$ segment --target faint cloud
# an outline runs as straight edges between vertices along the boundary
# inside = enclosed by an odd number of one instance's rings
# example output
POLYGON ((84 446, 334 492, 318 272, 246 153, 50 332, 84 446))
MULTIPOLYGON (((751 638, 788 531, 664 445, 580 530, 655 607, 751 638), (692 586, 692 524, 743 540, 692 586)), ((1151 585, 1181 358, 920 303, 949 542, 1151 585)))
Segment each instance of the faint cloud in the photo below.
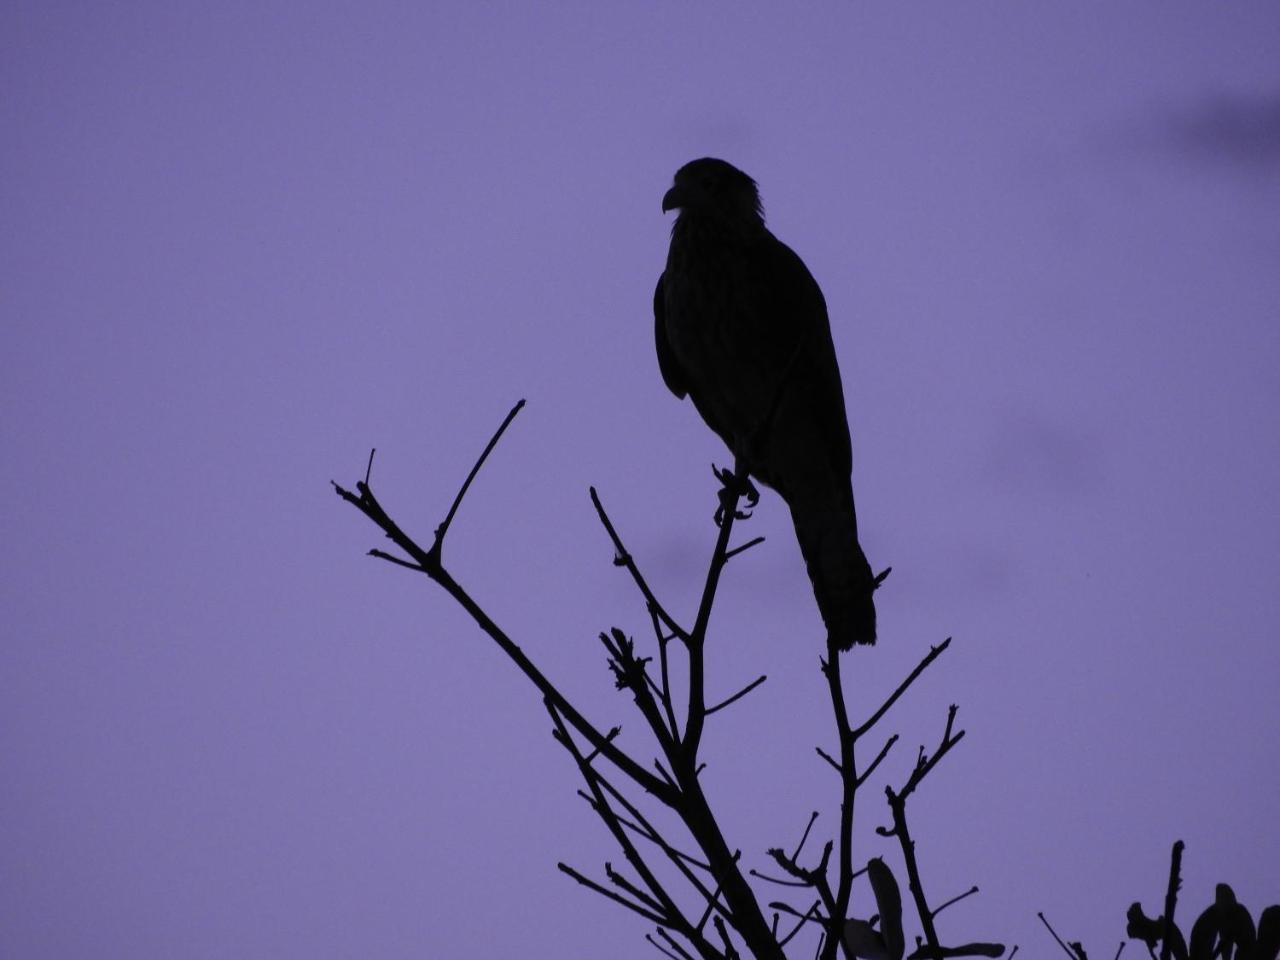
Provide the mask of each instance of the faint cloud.
POLYGON ((1067 425, 1055 422, 1039 413, 1023 410, 1002 415, 983 457, 983 473, 994 486, 1035 499, 1051 499, 1056 502, 1073 501, 1098 488, 1102 483, 1101 447, 1067 425))
POLYGON ((1193 109, 1170 117, 1173 135, 1191 151, 1241 164, 1274 167, 1280 164, 1280 92, 1266 95, 1219 94, 1208 98, 1193 109))
POLYGON ((698 538, 691 534, 679 533, 668 533, 654 539, 647 547, 647 556, 643 564, 656 570, 661 570, 663 575, 681 581, 696 575, 705 566, 707 547, 704 538, 698 538))
POLYGON ((1241 172, 1256 173, 1280 170, 1280 92, 1217 92, 1205 95, 1193 103, 1158 105, 1138 128, 1140 141, 1144 147, 1159 146, 1201 163, 1228 165, 1241 172))

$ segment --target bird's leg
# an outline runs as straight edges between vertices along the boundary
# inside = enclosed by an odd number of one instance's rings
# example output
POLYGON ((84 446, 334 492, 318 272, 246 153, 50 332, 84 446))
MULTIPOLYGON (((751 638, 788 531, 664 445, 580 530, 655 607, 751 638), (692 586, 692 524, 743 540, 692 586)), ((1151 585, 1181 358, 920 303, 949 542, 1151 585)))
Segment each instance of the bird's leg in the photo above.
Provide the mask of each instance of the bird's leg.
POLYGON ((721 526, 724 521, 729 503, 738 497, 746 497, 746 510, 735 510, 734 519, 748 519, 751 515, 751 510, 759 503, 759 492, 748 474, 744 473, 740 478, 732 469, 717 467, 713 462, 712 466, 713 472, 723 486, 719 494, 719 503, 714 518, 716 525, 721 526))

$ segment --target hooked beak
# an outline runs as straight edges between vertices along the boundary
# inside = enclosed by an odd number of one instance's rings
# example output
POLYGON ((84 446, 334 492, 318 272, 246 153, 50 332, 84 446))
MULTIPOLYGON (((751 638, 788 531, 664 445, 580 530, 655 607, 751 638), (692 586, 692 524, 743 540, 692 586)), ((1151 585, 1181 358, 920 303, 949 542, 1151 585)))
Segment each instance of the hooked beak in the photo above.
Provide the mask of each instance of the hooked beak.
POLYGON ((683 207, 687 201, 686 193, 678 186, 672 186, 665 194, 662 200, 662 211, 665 213, 673 209, 679 209, 683 207))

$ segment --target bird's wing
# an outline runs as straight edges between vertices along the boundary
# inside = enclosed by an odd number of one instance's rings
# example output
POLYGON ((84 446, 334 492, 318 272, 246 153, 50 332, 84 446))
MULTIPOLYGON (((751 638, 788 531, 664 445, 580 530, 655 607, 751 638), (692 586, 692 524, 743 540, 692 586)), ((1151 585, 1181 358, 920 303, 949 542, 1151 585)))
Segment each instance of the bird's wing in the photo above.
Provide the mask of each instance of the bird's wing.
POLYGON ((668 340, 665 322, 664 274, 659 276, 654 295, 655 336, 657 356, 661 374, 666 385, 677 398, 683 399, 688 392, 687 378, 679 365, 668 340))
POLYGON ((756 279, 762 315, 769 321, 761 326, 773 343, 765 345, 788 358, 781 389, 794 397, 793 391, 802 391, 807 401, 803 405, 809 415, 818 419, 826 455, 837 470, 847 475, 851 467, 851 448, 840 373, 833 344, 825 300, 818 284, 798 255, 770 234, 751 247, 751 273, 756 279))

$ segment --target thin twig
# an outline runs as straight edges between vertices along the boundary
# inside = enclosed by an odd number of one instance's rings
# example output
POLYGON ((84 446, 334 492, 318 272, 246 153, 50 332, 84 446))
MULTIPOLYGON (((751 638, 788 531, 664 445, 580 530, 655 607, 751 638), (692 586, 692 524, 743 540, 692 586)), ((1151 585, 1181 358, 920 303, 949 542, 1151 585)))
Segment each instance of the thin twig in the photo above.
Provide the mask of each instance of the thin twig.
POLYGON ((1073 952, 1056 932, 1042 912, 1038 912, 1037 915, 1043 924, 1050 933, 1054 939, 1071 960, 1079 960, 1078 956, 1073 952))
POLYGON ((813 811, 804 830, 801 838, 795 850, 790 856, 793 861, 797 860, 810 834, 811 830, 819 815, 819 811, 813 811))
POLYGON ((654 758, 654 765, 663 781, 674 790, 678 791, 679 789, 676 785, 673 779, 657 758, 654 758))
POLYGON ((824 846, 818 865, 811 869, 802 868, 793 858, 788 858, 782 849, 768 848, 767 853, 788 875, 793 877, 803 885, 817 890, 824 906, 831 912, 837 903, 826 876, 833 845, 829 840, 824 846))
POLYGON ((590 497, 600 520, 612 542, 616 553, 615 562, 626 568, 649 606, 669 630, 684 641, 688 641, 688 634, 665 610, 655 596, 637 567, 631 554, 627 550, 603 506, 596 490, 593 485, 589 490, 590 497))
MULTIPOLYGON (((833 930, 840 930, 847 916, 853 882, 852 849, 856 794, 858 786, 855 750, 856 738, 851 731, 841 675, 841 652, 830 635, 827 644, 827 658, 819 663, 828 683, 840 751, 838 765, 833 762, 841 776, 841 796, 839 818, 836 888, 832 902, 828 904, 833 930)), ((834 936, 828 939, 823 955, 824 960, 836 960, 840 937, 834 936)))
POLYGON ((661 693, 648 677, 646 668, 649 658, 635 657, 634 641, 618 628, 614 628, 608 633, 601 632, 599 638, 611 656, 610 667, 615 675, 619 689, 628 689, 632 692, 635 703, 648 724, 666 756, 673 757, 676 753, 673 733, 668 727, 654 697, 654 692, 661 693))
MULTIPOLYGON (((951 958, 972 957, 976 956, 981 957, 998 958, 1002 956, 1005 948, 1004 944, 984 942, 971 942, 952 947, 941 947, 934 949, 927 946, 919 946, 908 956, 907 960, 947 960, 951 958)), ((1012 960, 1012 955, 1007 960, 1012 960)))
MULTIPOLYGON (((674 927, 695 943, 699 937, 691 928, 688 921, 647 865, 615 816, 599 786, 599 777, 591 766, 587 764, 581 752, 573 741, 557 707, 547 698, 544 703, 559 735, 557 739, 572 756, 595 801, 594 808, 622 850, 627 860, 648 888, 654 902, 660 905, 662 914, 646 909, 642 914, 648 916, 657 923, 674 927)), ((605 895, 626 905, 631 903, 609 891, 605 895)), ((631 905, 638 913, 642 910, 631 905)))
POLYGON ((621 905, 643 917, 659 924, 669 923, 670 920, 646 908, 631 902, 622 896, 591 880, 561 861, 557 866, 559 870, 574 879, 580 884, 621 905))
MULTIPOLYGON (((719 898, 721 891, 721 885, 718 883, 712 895, 707 898, 708 904, 695 929, 701 931, 705 926, 707 920, 715 909, 720 909, 722 914, 726 912, 719 906, 719 898)), ((734 861, 736 863, 740 854, 735 854, 734 861)))
POLYGON ((592 773, 602 788, 618 801, 635 819, 638 825, 634 827, 614 811, 614 816, 622 823, 655 844, 665 853, 682 875, 707 902, 732 922, 732 915, 718 900, 719 889, 714 895, 688 867, 695 867, 712 874, 711 866, 677 849, 664 839, 659 831, 646 819, 641 811, 632 803, 597 770, 593 768, 592 773))
POLYGON ((439 563, 444 538, 471 484, 486 460, 510 424, 526 403, 522 398, 513 406, 487 444, 460 488, 444 520, 436 529, 434 542, 431 551, 439 563))
POLYGON ((893 734, 888 740, 882 748, 880 752, 872 762, 861 774, 857 775, 856 780, 857 785, 861 786, 872 774, 898 739, 898 734, 893 734))
POLYGON ((799 918, 805 915, 788 904, 782 901, 772 901, 767 905, 772 909, 777 911, 794 917, 799 918))
POLYGON ((944 910, 950 906, 966 898, 979 892, 978 886, 974 885, 968 890, 943 903, 939 906, 933 909, 932 913, 935 918, 944 910))
POLYGON ((906 800, 923 779, 964 735, 964 731, 952 735, 957 706, 950 705, 942 742, 932 758, 926 758, 922 746, 916 765, 903 788, 896 792, 889 785, 884 788, 892 814, 893 824, 892 829, 876 828, 881 836, 896 836, 899 841, 908 875, 909 885, 925 937, 929 954, 937 957, 942 949, 934 922, 937 911, 930 911, 922 885, 914 842, 911 837, 906 816, 906 800))
POLYGON ((748 869, 750 875, 774 884, 790 887, 812 888, 814 884, 808 881, 800 880, 787 880, 770 876, 754 869, 748 869))
MULTIPOLYGON (((614 726, 604 735, 605 742, 612 742, 621 732, 621 726, 614 726)), ((600 753, 599 748, 595 748, 590 753, 585 756, 585 760, 589 765, 600 753)))
POLYGON ((706 715, 708 716, 726 707, 741 698, 766 681, 767 675, 762 675, 733 695, 716 705, 706 709, 706 715))
MULTIPOLYGON (((641 837, 658 846, 675 862, 682 861, 710 873, 710 867, 696 858, 672 846, 668 842, 640 817, 641 823, 631 820, 614 810, 613 815, 622 826, 641 837)), ((628 801, 603 779, 598 770, 593 768, 593 772, 602 785, 622 804, 628 805, 628 801)), ((595 801, 586 791, 579 789, 575 793, 584 800, 594 812, 598 809, 595 801)), ((690 878, 692 882, 696 884, 696 879, 690 878)))
POLYGON ((867 721, 852 731, 852 736, 856 740, 866 733, 893 705, 922 672, 950 646, 951 638, 949 637, 936 647, 931 647, 930 651, 901 684, 867 721))
POLYGON ((816 753, 823 759, 839 774, 843 775, 843 772, 839 763, 827 753, 819 747, 815 746, 816 753))
POLYGON ((952 703, 949 708, 943 739, 932 757, 926 757, 922 747, 915 767, 900 793, 903 800, 914 791, 927 775, 955 745, 959 743, 965 735, 965 731, 961 730, 953 736, 951 732, 958 707, 952 703))
POLYGON ((647 604, 659 649, 661 684, 661 694, 660 699, 674 743, 680 743, 680 729, 675 716, 671 697, 667 647, 672 636, 663 633, 656 606, 647 604))
MULTIPOLYGON (((933 921, 933 914, 928 906, 924 893, 915 852, 915 844, 911 837, 905 814, 905 794, 895 794, 891 787, 886 786, 885 790, 892 812, 894 825, 890 833, 898 838, 908 875, 908 885, 914 901, 928 947, 935 954, 941 947, 933 921)), ((883 828, 877 828, 878 832, 884 833, 883 828)))
POLYGON ((1181 884, 1180 871, 1182 854, 1185 846, 1182 840, 1178 840, 1172 845, 1171 862, 1169 880, 1165 899, 1164 918, 1164 924, 1162 933, 1161 960, 1169 960, 1171 953, 1171 942, 1174 925, 1174 916, 1177 900, 1177 894, 1181 884))
MULTIPOLYGON (((670 937, 666 930, 660 927, 657 931, 659 937, 665 940, 668 945, 684 960, 694 960, 694 958, 682 947, 670 937)), ((713 950, 708 943, 705 949, 713 950)), ((718 956, 718 951, 714 953, 718 956)))
POLYGON ((393 564, 418 572, 425 572, 423 567, 416 563, 413 563, 394 556, 384 551, 375 548, 369 550, 367 555, 373 557, 384 560, 393 564))
POLYGON ((671 960, 683 960, 680 956, 664 947, 655 940, 652 934, 645 933, 644 938, 652 946, 671 960))
POLYGON ((688 711, 686 719, 684 748, 690 763, 696 754, 705 721, 704 696, 704 649, 707 630, 720 576, 725 565, 725 555, 737 512, 737 506, 748 478, 748 472, 743 462, 737 461, 732 474, 720 477, 723 485, 719 495, 721 521, 693 628, 688 635, 687 643, 689 655, 689 690, 688 711))
POLYGON ((808 910, 799 920, 792 930, 779 941, 779 946, 783 947, 798 934, 803 926, 813 918, 821 901, 815 900, 808 910))
POLYGON ((663 905, 633 884, 624 876, 613 868, 611 863, 606 862, 605 867, 607 877, 615 884, 633 896, 643 904, 658 912, 662 911, 663 905))
POLYGON ((724 946, 724 953, 727 960, 738 960, 739 954, 731 941, 724 922, 723 918, 716 916, 713 921, 716 930, 719 935, 724 946))
POLYGON ((728 550, 725 554, 724 558, 726 562, 736 556, 755 546, 765 542, 765 536, 758 536, 737 547, 728 550))

